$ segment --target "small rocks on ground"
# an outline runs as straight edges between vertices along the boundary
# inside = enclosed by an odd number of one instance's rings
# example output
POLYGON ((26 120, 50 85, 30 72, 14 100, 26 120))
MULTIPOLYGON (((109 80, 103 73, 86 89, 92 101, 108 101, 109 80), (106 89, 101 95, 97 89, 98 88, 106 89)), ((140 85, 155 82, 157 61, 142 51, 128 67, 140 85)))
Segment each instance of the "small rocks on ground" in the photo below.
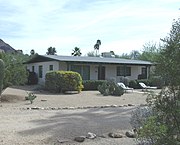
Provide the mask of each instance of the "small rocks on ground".
POLYGON ((136 137, 136 133, 129 131, 128 131, 124 134, 128 137, 131 138, 135 138, 136 137))
POLYGON ((84 142, 86 137, 84 136, 78 136, 80 137, 75 137, 74 140, 78 142, 84 142))
POLYGON ((88 133, 86 138, 91 139, 92 139, 96 138, 96 134, 89 132, 88 133))
POLYGON ((109 133, 108 136, 112 138, 122 138, 124 136, 120 133, 116 132, 114 133, 109 133))

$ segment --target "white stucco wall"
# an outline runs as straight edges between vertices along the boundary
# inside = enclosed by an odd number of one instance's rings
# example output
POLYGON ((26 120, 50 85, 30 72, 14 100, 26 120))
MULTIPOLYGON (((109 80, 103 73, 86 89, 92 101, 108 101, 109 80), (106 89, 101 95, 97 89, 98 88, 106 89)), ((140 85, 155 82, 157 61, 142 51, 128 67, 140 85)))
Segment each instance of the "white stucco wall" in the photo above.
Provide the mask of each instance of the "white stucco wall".
MULTIPOLYGON (((51 61, 47 62, 43 62, 28 64, 27 67, 31 72, 32 70, 32 66, 34 66, 34 70, 37 74, 39 78, 39 76, 39 66, 42 65, 43 67, 43 71, 42 78, 40 78, 39 79, 39 83, 42 84, 45 82, 45 76, 46 74, 49 70, 49 65, 53 65, 53 70, 62 70, 66 71, 67 69, 67 63, 63 62, 54 61, 51 61)), ((105 66, 105 78, 106 80, 113 79, 117 82, 119 82, 121 76, 117 76, 117 66, 120 66, 118 65, 103 65, 101 66, 105 66)), ((138 75, 142 73, 141 72, 142 67, 146 67, 144 66, 129 66, 128 64, 128 67, 131 67, 131 76, 126 76, 131 80, 137 79, 138 75)), ((85 65, 89 65, 90 67, 90 80, 98 80, 98 65, 94 64, 82 64, 85 65)))
POLYGON ((38 80, 39 84, 43 84, 45 81, 45 76, 46 74, 49 70, 49 65, 53 65, 53 70, 59 70, 59 62, 57 61, 50 61, 48 62, 43 62, 28 64, 27 66, 27 70, 28 68, 31 72, 32 70, 32 66, 34 66, 34 71, 38 76, 38 80), (41 66, 42 64, 43 69, 42 74, 42 78, 39 78, 39 66, 41 66))

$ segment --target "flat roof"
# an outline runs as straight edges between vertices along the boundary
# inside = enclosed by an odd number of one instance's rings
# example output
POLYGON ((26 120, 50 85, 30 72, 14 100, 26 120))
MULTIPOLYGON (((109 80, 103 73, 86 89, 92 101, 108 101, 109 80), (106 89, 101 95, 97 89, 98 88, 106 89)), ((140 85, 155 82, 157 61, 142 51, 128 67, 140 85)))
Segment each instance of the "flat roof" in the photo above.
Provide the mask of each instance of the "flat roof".
POLYGON ((80 56, 68 56, 52 55, 37 55, 35 56, 31 59, 29 61, 25 62, 27 64, 40 62, 53 61, 70 62, 87 63, 91 63, 108 64, 123 64, 140 65, 152 65, 154 64, 148 61, 137 60, 129 59, 114 58, 104 57, 96 57, 80 56))

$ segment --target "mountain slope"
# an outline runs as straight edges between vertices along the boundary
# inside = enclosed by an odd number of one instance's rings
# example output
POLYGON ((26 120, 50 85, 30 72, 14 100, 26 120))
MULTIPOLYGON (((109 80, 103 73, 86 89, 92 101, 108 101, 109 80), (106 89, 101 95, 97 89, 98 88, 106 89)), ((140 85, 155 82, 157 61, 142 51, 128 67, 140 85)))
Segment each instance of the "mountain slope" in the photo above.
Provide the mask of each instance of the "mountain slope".
POLYGON ((0 49, 4 51, 5 52, 15 52, 16 50, 8 44, 6 43, 1 39, 0 40, 0 49))

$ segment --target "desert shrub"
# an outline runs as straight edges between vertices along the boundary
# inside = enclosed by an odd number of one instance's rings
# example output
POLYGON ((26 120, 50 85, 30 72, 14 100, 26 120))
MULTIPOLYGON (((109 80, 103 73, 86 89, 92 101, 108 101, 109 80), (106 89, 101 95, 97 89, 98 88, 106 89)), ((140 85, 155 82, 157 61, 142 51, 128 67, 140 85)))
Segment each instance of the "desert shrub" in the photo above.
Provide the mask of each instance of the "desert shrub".
POLYGON ((125 84, 123 85, 129 86, 129 81, 131 80, 127 77, 122 77, 124 76, 120 77, 120 80, 119 81, 123 83, 125 84))
POLYGON ((139 123, 138 130, 137 128, 138 134, 137 139, 139 143, 145 142, 150 144, 151 145, 168 144, 166 145, 173 144, 180 144, 180 113, 179 109, 180 95, 180 91, 178 90, 174 91, 173 89, 167 88, 166 89, 162 89, 161 93, 157 95, 151 94, 148 96, 147 101, 148 105, 152 108, 152 114, 148 114, 143 122, 139 123))
POLYGON ((137 81, 135 80, 131 80, 129 83, 129 87, 136 89, 140 89, 140 87, 137 81))
POLYGON ((33 85, 38 84, 38 77, 36 73, 34 72, 29 72, 28 77, 28 85, 33 85))
POLYGON ((4 62, 5 66, 5 70, 3 84, 3 88, 5 88, 12 85, 23 85, 27 83, 27 79, 28 73, 27 73, 25 65, 22 63, 28 59, 28 56, 21 54, 2 53, 0 53, 0 60, 1 58, 4 62))
POLYGON ((105 82, 101 85, 98 86, 98 91, 105 96, 112 95, 116 96, 120 96, 124 94, 124 90, 119 86, 115 83, 111 81, 106 81, 108 82, 105 82))
POLYGON ((158 76, 152 76, 151 78, 150 76, 149 82, 151 86, 157 86, 157 88, 161 88, 165 85, 163 80, 162 77, 158 76))
POLYGON ((4 63, 2 59, 0 59, 0 96, 2 91, 3 86, 4 72, 4 63))
POLYGON ((107 81, 103 80, 86 80, 84 81, 83 82, 83 86, 84 86, 83 90, 98 90, 98 86, 103 84, 103 83, 107 81))
POLYGON ((51 71, 46 74, 45 83, 45 88, 48 90, 52 92, 59 93, 63 92, 64 94, 67 91, 76 91, 80 92, 81 91, 83 87, 82 83, 82 79, 79 73, 70 71, 51 71))
POLYGON ((139 129, 143 126, 143 124, 147 121, 148 117, 152 116, 153 112, 152 113, 152 108, 147 106, 142 106, 144 107, 139 106, 141 107, 138 107, 133 111, 132 112, 130 120, 130 123, 133 128, 138 130, 139 129))
POLYGON ((27 92, 27 95, 29 96, 25 96, 25 100, 29 100, 31 104, 32 104, 34 100, 37 96, 33 94, 35 93, 31 93, 27 92))

